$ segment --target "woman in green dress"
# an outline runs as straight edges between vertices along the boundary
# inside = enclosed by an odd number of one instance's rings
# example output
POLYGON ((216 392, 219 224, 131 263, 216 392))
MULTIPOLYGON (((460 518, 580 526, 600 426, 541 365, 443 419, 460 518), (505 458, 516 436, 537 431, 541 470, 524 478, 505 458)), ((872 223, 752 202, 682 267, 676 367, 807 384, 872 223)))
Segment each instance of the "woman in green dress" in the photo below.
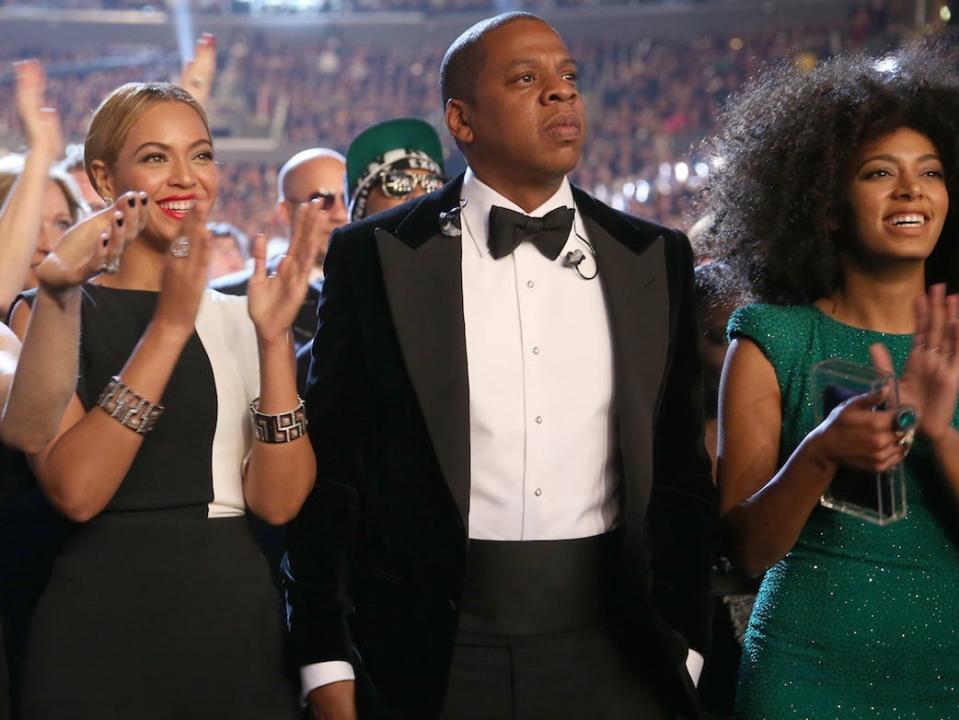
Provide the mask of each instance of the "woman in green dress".
POLYGON ((959 221, 948 201, 959 196, 959 65, 945 48, 925 44, 883 58, 839 57, 805 74, 790 66, 767 72, 728 105, 707 198, 717 220, 711 231, 717 255, 731 264, 758 304, 740 309, 729 321, 731 344, 723 373, 718 474, 727 551, 739 566, 750 573, 766 572, 747 633, 737 694, 737 718, 946 718, 959 716, 959 416, 959 297, 959 221), (847 399, 820 422, 810 368, 828 357, 873 365, 900 375, 900 400, 920 413, 915 438, 895 430, 895 409, 880 409, 889 391, 847 399), (910 511, 904 520, 882 526, 819 506, 819 501, 839 471, 880 472, 903 463, 910 511))

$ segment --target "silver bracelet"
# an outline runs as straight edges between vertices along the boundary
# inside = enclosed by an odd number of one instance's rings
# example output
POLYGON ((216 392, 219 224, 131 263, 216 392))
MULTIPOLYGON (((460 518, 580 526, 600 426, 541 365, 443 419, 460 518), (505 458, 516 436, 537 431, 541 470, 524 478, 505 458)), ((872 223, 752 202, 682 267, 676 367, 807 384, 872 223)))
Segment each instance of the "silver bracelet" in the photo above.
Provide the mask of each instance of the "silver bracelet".
POLYGON ((291 411, 273 414, 259 412, 260 398, 254 399, 249 406, 253 421, 256 440, 267 443, 284 443, 294 441, 306 434, 307 424, 304 401, 298 397, 299 405, 291 411))
POLYGON ((123 383, 118 376, 114 376, 99 396, 97 403, 110 417, 115 419, 126 427, 142 435, 147 433, 154 428, 158 419, 165 409, 162 405, 148 401, 123 383))

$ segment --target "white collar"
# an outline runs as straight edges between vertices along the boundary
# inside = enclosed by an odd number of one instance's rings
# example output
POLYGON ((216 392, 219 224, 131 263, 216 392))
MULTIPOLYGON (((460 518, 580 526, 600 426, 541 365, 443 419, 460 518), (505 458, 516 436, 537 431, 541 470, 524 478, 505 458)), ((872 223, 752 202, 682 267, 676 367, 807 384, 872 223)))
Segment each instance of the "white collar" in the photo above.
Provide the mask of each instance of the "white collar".
MULTIPOLYGON (((564 177, 562 184, 554 194, 542 204, 531 212, 527 213, 522 208, 481 181, 473 172, 471 168, 467 168, 463 181, 461 190, 462 218, 480 256, 486 256, 488 252, 489 212, 494 204, 533 217, 540 217, 557 208, 562 207, 576 208, 569 179, 564 177)), ((577 232, 581 232, 578 211, 575 217, 577 232)))

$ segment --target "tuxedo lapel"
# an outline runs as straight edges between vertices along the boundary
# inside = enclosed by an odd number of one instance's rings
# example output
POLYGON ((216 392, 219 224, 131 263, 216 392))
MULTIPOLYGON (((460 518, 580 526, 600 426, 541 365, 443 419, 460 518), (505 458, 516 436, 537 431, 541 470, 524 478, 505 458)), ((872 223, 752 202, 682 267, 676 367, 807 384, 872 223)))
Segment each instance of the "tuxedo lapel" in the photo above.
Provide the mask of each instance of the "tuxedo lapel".
POLYGON ((438 462, 465 527, 468 520, 469 492, 469 395, 463 305, 461 258, 462 247, 461 238, 444 236, 439 229, 439 213, 458 206, 462 178, 458 178, 418 203, 392 233, 378 227, 375 232, 389 306, 407 369, 420 405, 438 462))
POLYGON ((641 527, 647 506, 652 477, 652 426, 667 356, 669 325, 667 280, 664 259, 664 238, 635 225, 579 190, 574 188, 574 195, 590 240, 595 248, 597 264, 608 311, 614 360, 614 385, 618 440, 623 462, 625 495, 625 518, 634 527, 641 527))

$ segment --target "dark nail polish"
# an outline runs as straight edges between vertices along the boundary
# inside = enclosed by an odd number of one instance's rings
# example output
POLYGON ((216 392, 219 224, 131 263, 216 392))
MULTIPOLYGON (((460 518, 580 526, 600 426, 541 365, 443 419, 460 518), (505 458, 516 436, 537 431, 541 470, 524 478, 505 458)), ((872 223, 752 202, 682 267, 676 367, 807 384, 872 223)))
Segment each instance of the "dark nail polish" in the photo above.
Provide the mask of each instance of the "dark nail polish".
POLYGON ((116 222, 118 227, 122 227, 124 222, 124 219, 122 218, 118 218, 116 222))
POLYGON ((102 241, 102 243, 103 247, 107 247, 109 243, 109 237, 104 237, 102 241))
POLYGON ((146 205, 148 201, 148 199, 147 197, 143 197, 141 200, 141 204, 144 205, 146 205))
POLYGON ((130 208, 134 208, 136 203, 136 199, 132 197, 128 199, 128 204, 130 208))

